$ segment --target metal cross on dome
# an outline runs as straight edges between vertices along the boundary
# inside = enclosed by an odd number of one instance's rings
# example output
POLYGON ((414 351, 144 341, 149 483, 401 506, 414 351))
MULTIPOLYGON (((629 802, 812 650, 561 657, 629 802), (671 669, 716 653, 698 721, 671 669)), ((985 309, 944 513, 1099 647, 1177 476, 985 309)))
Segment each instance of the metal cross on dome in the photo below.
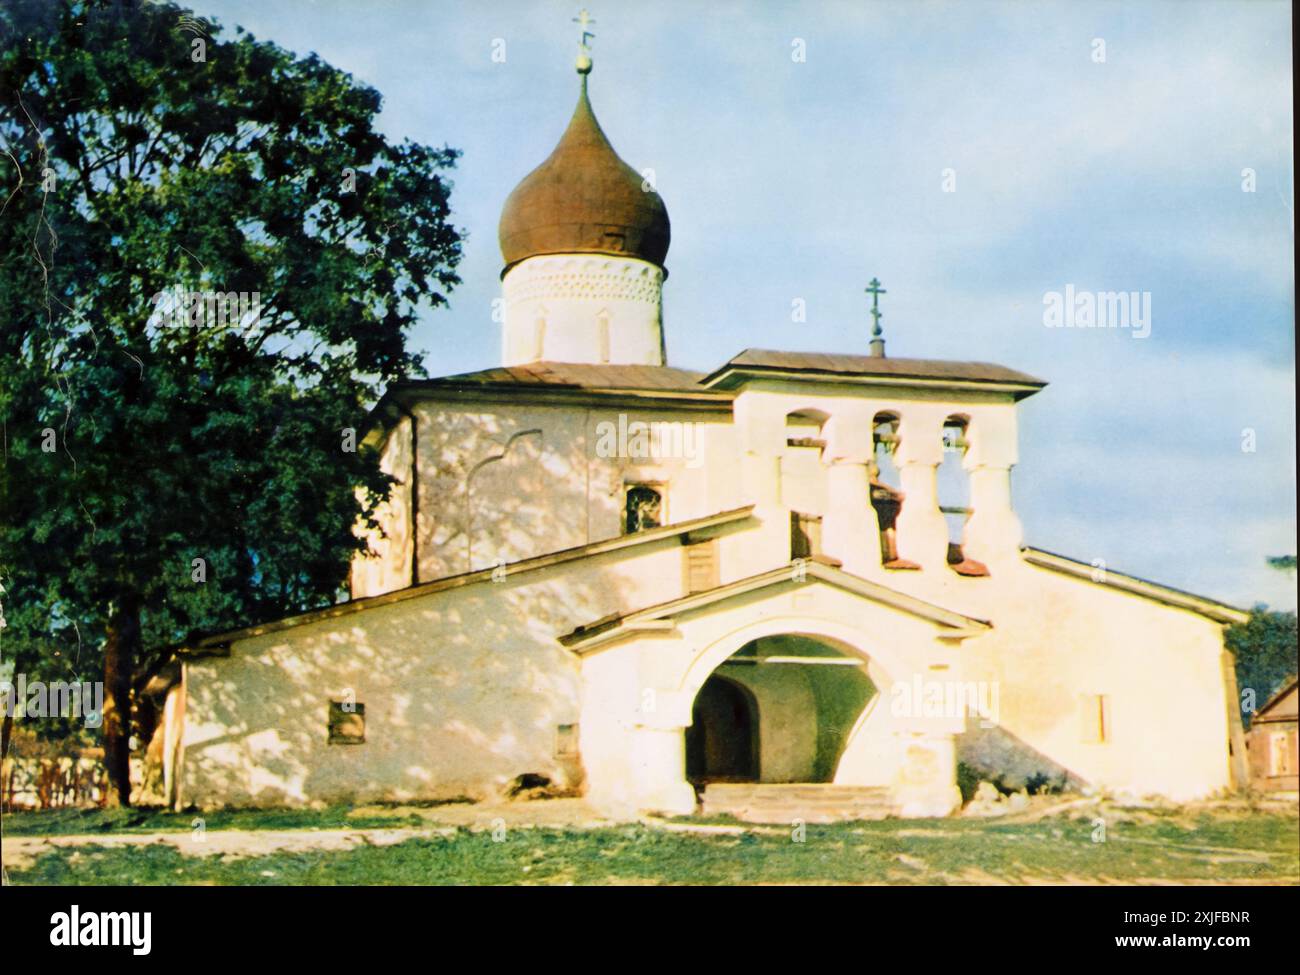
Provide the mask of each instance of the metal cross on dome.
POLYGON ((582 30, 580 42, 580 48, 583 54, 590 54, 590 40, 594 38, 594 33, 590 32, 587 28, 596 23, 590 16, 589 12, 584 7, 572 21, 579 24, 582 30))

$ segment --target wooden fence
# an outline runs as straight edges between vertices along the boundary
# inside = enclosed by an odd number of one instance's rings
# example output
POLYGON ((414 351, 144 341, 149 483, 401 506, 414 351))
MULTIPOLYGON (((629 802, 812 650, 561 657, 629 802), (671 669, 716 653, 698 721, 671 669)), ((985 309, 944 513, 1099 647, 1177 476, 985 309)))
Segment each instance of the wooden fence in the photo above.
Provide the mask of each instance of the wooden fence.
POLYGON ((12 752, 0 765, 0 802, 6 811, 14 809, 43 809, 96 806, 103 807, 106 803, 108 792, 107 774, 101 761, 95 757, 73 757, 27 758, 17 757, 12 752))

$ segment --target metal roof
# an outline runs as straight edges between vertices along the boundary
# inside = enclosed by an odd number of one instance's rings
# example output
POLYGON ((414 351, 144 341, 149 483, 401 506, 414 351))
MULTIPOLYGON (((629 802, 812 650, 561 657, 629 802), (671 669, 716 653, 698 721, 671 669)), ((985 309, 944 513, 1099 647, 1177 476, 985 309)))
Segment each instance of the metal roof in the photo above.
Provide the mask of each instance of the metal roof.
POLYGON ((425 386, 502 385, 564 387, 607 390, 613 389, 686 391, 703 394, 709 392, 700 385, 703 373, 664 366, 553 362, 535 362, 520 365, 497 367, 429 380, 413 381, 411 385, 425 386))
POLYGON ((832 376, 879 377, 996 384, 1040 388, 1047 382, 1025 373, 996 364, 977 362, 899 358, 879 356, 746 349, 702 380, 703 385, 710 388, 732 388, 741 383, 746 375, 767 372, 794 372, 832 376))

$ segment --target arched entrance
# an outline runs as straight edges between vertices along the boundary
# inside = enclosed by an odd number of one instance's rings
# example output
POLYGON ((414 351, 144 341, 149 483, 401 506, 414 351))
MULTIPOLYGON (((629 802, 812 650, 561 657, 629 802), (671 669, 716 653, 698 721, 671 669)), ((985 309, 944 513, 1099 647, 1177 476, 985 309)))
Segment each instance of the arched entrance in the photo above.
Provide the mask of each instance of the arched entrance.
MULTIPOLYGON (((685 730, 686 779, 695 787, 708 782, 823 783, 834 782, 844 753, 870 706, 878 701, 879 690, 868 675, 868 662, 822 639, 786 633, 751 640, 717 666, 703 682, 692 704, 692 723, 685 730)), ((888 778, 880 769, 875 784, 888 778)), ((855 765, 862 766, 864 756, 858 755, 855 765)))
POLYGON ((755 782, 759 776, 759 725, 758 704, 753 694, 737 682, 715 674, 708 678, 697 696, 692 709, 692 723, 686 732, 686 777, 693 784, 712 782, 755 782))
MULTIPOLYGON (((909 816, 945 815, 961 803, 955 784, 955 734, 962 730, 957 720, 902 713, 892 706, 896 689, 943 672, 947 680, 963 679, 955 643, 977 631, 955 629, 961 618, 943 611, 901 606, 831 585, 809 585, 798 614, 785 601, 742 600, 677 616, 671 635, 653 626, 599 639, 583 655, 583 756, 593 803, 620 812, 686 814, 711 811, 711 792, 764 800, 776 792, 801 803, 809 794, 836 800, 835 815, 846 812, 842 801, 886 804, 909 816), (730 713, 732 758, 709 763, 707 728, 730 713), (723 691, 704 689, 716 675, 752 692, 753 702, 731 690, 724 706, 723 691), (701 776, 749 774, 751 781, 691 784, 701 776), (738 743, 755 741, 763 748, 757 762, 744 763, 738 743), (703 748, 692 726, 705 727, 703 748)), ((847 811, 864 819, 871 810, 855 806, 847 811)), ((790 813, 791 803, 769 812, 790 813)), ((814 562, 808 576, 824 571, 814 562)))

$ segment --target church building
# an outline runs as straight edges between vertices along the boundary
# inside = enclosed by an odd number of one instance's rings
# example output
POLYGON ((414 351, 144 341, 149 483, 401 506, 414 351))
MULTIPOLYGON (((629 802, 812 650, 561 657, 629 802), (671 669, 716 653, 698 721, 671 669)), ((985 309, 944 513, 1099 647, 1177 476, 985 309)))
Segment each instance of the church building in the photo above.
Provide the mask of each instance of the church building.
POLYGON ((396 482, 365 555, 353 562, 348 602, 192 641, 173 668, 154 755, 167 802, 176 807, 493 798, 530 785, 579 796, 610 817, 748 810, 772 795, 853 815, 945 816, 961 808, 960 784, 987 778, 1011 788, 1055 786, 1191 800, 1243 784, 1245 750, 1225 626, 1247 619, 1241 609, 1026 544, 1011 497, 1020 402, 1043 391, 1045 382, 1002 364, 888 357, 878 324, 864 354, 740 350, 706 375, 670 366, 661 302, 671 237, 666 203, 613 149, 592 111, 584 52, 576 108, 553 153, 515 187, 501 213, 503 328, 499 367, 391 386, 375 409, 367 436, 396 482))

